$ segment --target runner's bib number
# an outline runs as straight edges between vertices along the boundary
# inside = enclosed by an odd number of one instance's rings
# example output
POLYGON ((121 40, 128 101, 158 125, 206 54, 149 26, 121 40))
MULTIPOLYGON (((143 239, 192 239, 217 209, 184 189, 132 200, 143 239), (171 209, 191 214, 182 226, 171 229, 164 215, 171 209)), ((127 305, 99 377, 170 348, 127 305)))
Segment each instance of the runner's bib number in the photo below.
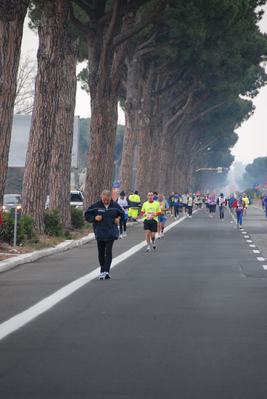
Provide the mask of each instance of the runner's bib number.
POLYGON ((153 220, 155 216, 155 213, 153 212, 147 212, 147 220, 153 220))

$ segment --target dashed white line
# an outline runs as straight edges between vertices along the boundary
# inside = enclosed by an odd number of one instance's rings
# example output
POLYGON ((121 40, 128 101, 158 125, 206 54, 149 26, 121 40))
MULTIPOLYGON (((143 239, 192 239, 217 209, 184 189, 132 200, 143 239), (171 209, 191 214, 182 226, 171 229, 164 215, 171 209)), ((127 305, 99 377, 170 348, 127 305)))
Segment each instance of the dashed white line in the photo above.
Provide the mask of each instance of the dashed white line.
POLYGON ((248 245, 251 247, 254 247, 255 249, 256 245, 252 244, 248 245))
POLYGON ((253 250, 254 253, 260 253, 260 251, 258 250, 253 250))
POLYGON ((263 257, 257 257, 257 260, 260 261, 265 261, 265 258, 263 257))
POLYGON ((267 265, 263 265, 263 267, 266 271, 267 269, 267 265))
POLYGON ((249 238, 249 236, 247 235, 245 236, 243 237, 245 238, 249 238))
POLYGON ((252 243, 252 240, 247 240, 248 243, 252 243))

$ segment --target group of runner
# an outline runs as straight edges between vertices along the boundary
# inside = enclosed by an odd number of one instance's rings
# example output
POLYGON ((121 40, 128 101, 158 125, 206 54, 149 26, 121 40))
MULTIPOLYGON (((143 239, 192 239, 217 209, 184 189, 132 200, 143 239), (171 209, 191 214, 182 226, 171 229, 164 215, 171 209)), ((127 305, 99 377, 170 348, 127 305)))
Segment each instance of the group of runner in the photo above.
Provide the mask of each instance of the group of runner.
MULTIPOLYGON (((247 208, 249 203, 249 199, 245 193, 237 198, 232 195, 227 199, 222 192, 217 198, 214 194, 204 196, 187 193, 180 195, 176 192, 172 192, 169 198, 169 203, 165 198, 164 194, 160 193, 149 191, 147 195, 147 200, 141 205, 140 198, 136 189, 127 199, 124 191, 121 192, 117 201, 112 201, 112 194, 109 190, 104 190, 101 196, 101 200, 91 205, 85 212, 85 219, 93 225, 98 247, 98 254, 100 266, 100 279, 110 279, 110 267, 112 259, 112 249, 114 240, 126 237, 126 222, 130 215, 133 221, 137 220, 138 212, 140 208, 143 219, 144 228, 146 235, 146 251, 150 252, 157 249, 156 240, 156 233, 158 233, 157 238, 160 239, 164 237, 164 230, 167 217, 167 212, 170 211, 172 216, 177 220, 181 211, 185 217, 192 218, 193 206, 196 212, 205 202, 206 210, 211 218, 215 215, 217 205, 219 208, 219 217, 221 222, 224 221, 224 214, 227 204, 231 212, 235 211, 236 215, 237 225, 242 230, 242 219, 246 217, 247 208)), ((263 201, 265 208, 267 219, 267 194, 263 201)))

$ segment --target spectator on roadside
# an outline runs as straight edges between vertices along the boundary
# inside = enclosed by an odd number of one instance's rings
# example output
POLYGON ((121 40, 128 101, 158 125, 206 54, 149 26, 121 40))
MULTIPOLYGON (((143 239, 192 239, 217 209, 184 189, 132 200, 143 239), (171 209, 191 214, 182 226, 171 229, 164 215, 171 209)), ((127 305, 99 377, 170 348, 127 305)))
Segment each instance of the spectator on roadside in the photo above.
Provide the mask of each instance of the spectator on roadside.
POLYGON ((119 204, 112 200, 112 193, 108 190, 104 190, 101 195, 101 199, 89 207, 85 212, 85 217, 86 221, 93 224, 94 231, 97 242, 98 250, 98 256, 100 267, 100 279, 110 279, 110 268, 112 260, 112 249, 114 241, 118 239, 119 235, 118 225, 121 217, 124 218, 124 213, 119 204))

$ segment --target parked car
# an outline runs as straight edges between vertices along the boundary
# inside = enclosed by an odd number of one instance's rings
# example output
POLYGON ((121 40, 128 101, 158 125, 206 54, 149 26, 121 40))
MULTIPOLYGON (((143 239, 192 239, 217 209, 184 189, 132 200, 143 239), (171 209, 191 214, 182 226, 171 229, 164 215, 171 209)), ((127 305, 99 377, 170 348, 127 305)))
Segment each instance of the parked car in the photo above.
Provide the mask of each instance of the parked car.
POLYGON ((79 209, 83 209, 83 198, 84 200, 83 193, 81 191, 77 190, 72 190, 70 193, 70 203, 71 207, 79 209))
POLYGON ((3 200, 3 208, 2 208, 4 212, 9 212, 11 209, 16 207, 16 206, 21 204, 21 195, 19 194, 5 194, 3 200))

